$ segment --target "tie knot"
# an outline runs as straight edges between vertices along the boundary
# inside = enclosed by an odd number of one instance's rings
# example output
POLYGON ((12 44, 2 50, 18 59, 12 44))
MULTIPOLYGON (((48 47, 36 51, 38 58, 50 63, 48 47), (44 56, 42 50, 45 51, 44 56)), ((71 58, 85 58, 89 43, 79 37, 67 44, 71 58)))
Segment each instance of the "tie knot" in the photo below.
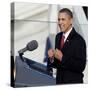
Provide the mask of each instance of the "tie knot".
POLYGON ((61 39, 64 43, 65 36, 63 34, 61 39))
POLYGON ((62 38, 65 39, 65 37, 66 36, 62 35, 62 38))

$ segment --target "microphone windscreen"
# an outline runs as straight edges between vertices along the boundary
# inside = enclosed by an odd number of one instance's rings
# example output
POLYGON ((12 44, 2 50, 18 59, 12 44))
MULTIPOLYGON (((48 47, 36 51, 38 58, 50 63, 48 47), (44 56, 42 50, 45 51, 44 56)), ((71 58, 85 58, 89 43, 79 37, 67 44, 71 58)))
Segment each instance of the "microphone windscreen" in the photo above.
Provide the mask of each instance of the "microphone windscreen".
POLYGON ((38 46, 38 42, 35 40, 33 40, 27 44, 27 50, 31 51, 35 50, 38 46))

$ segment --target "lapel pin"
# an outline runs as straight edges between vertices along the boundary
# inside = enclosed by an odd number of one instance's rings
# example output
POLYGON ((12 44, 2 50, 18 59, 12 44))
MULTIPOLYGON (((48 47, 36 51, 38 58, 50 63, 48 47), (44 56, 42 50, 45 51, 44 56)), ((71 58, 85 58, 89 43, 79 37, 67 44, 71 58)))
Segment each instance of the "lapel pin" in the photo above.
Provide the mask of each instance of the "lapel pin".
POLYGON ((69 40, 66 41, 69 42, 69 40))

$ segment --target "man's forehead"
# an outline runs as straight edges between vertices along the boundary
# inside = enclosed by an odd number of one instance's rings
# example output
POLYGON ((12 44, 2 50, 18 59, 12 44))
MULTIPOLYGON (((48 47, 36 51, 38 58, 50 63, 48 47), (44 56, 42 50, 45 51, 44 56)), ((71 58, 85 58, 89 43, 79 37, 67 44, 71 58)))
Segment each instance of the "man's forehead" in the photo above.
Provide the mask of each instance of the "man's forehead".
POLYGON ((69 17, 70 19, 70 16, 65 12, 60 12, 58 15, 59 18, 69 17))

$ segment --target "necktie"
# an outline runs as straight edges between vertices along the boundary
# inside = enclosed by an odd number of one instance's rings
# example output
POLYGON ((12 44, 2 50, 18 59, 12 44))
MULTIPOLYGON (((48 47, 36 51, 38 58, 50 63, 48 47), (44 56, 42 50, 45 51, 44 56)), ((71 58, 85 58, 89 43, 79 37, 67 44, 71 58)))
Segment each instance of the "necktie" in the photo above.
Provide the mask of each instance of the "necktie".
POLYGON ((61 46, 60 44, 61 47, 60 48, 62 49, 64 44, 64 40, 65 36, 63 34, 61 40, 61 46))

